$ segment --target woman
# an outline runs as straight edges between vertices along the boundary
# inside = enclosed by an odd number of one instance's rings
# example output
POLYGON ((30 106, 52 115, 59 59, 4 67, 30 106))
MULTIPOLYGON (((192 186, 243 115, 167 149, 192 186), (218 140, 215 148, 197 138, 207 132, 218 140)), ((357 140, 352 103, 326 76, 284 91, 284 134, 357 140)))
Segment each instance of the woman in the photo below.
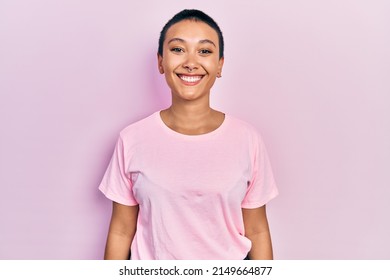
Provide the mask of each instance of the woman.
POLYGON ((264 205, 278 194, 263 142, 258 134, 250 125, 210 107, 210 91, 216 79, 221 76, 224 61, 222 33, 213 19, 199 10, 184 10, 173 17, 165 26, 160 35, 158 55, 158 66, 160 73, 164 74, 172 95, 171 106, 129 126, 122 130, 111 161, 99 188, 113 203, 113 211, 106 246, 105 259, 128 259, 131 247, 131 259, 243 259, 247 256, 251 259, 273 259, 271 239, 264 205))

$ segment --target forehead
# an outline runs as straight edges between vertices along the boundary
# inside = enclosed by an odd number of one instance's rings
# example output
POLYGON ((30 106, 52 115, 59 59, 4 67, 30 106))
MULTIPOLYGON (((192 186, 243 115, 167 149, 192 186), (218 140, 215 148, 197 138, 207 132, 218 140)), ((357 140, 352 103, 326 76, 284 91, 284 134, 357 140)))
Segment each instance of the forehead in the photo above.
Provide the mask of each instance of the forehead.
POLYGON ((183 20, 171 26, 167 31, 165 41, 167 42, 173 38, 179 38, 183 39, 188 42, 198 42, 201 40, 208 39, 212 41, 217 45, 218 43, 218 35, 216 31, 211 27, 207 24, 201 21, 187 20, 183 20))

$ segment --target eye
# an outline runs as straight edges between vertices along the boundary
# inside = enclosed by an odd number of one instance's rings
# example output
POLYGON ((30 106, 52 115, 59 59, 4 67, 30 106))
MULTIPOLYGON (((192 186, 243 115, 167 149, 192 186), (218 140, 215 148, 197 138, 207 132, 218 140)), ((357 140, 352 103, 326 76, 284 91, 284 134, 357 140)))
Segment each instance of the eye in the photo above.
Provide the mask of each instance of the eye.
POLYGON ((198 52, 203 55, 211 54, 213 52, 207 49, 203 49, 198 52))
POLYGON ((185 51, 181 48, 179 47, 175 47, 170 49, 172 50, 170 51, 178 53, 184 52, 185 51))

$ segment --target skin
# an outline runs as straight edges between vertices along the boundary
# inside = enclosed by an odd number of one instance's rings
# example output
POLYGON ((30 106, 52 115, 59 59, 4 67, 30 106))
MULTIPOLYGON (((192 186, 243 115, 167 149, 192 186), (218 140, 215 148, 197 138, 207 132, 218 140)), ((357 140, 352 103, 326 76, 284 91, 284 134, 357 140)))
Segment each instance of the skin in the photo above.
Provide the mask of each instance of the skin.
POLYGON ((211 108, 209 103, 210 99, 210 91, 217 77, 221 76, 224 59, 219 57, 219 51, 218 36, 216 32, 205 23, 186 20, 173 25, 167 32, 163 48, 163 56, 158 55, 158 67, 161 74, 164 74, 168 85, 171 89, 172 99, 172 105, 167 109, 161 112, 162 119, 168 127, 180 133, 191 135, 196 135, 206 133, 214 130, 221 125, 224 119, 224 114, 211 108), (199 84, 194 86, 185 84, 178 76, 178 74, 191 75, 202 75, 203 77, 199 84))
MULTIPOLYGON (((165 75, 166 81, 171 90, 172 100, 172 105, 160 113, 164 123, 176 132, 189 135, 197 135, 207 133, 216 129, 223 123, 225 116, 222 112, 216 111, 210 107, 210 91, 217 78, 221 77, 224 62, 224 58, 219 58, 219 51, 218 36, 215 30, 203 22, 185 20, 171 26, 167 32, 163 47, 163 56, 158 55, 158 68, 161 74, 165 75), (200 81, 193 82, 183 81, 180 76, 188 79, 188 76, 197 77, 202 77, 200 81)), ((113 211, 107 241, 105 253, 105 259, 128 259, 130 248, 136 229, 136 225, 139 208, 135 206, 126 206, 113 202, 113 211)), ((245 236, 251 240, 252 247, 249 253, 249 259, 273 259, 271 238, 267 218, 265 206, 254 209, 241 209, 245 228, 245 236)))
POLYGON ((266 205, 258 208, 252 209, 246 209, 242 208, 243 219, 244 223, 245 231, 245 236, 252 241, 252 247, 249 253, 249 259, 254 260, 273 260, 273 253, 271 237, 267 218, 266 211, 266 205))
POLYGON ((113 203, 113 208, 111 220, 106 245, 104 257, 105 260, 125 260, 129 259, 130 247, 134 237, 136 231, 136 227, 139 207, 137 206, 127 206, 114 202, 113 203))

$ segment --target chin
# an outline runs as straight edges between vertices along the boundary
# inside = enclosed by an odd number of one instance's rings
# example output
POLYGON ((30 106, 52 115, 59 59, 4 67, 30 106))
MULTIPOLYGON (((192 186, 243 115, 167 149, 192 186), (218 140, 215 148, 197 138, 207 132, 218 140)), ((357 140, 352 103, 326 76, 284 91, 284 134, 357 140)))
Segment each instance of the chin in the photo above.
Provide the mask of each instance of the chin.
POLYGON ((187 101, 192 101, 196 100, 201 99, 201 96, 199 95, 193 94, 195 95, 185 94, 180 94, 179 97, 180 95, 180 99, 187 101))

